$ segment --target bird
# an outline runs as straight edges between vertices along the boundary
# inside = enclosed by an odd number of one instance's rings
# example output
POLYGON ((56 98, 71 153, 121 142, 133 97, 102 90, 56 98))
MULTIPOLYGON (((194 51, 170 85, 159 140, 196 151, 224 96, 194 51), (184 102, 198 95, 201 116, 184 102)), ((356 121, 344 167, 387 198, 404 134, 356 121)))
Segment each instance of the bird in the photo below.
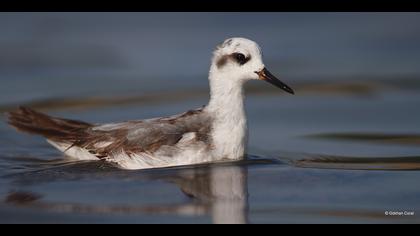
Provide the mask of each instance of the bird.
POLYGON ((274 76, 264 65, 260 46, 255 42, 249 39, 241 37, 229 38, 218 44, 213 52, 208 78, 210 86, 210 98, 207 105, 177 115, 130 121, 97 124, 74 120, 55 117, 22 106, 8 113, 8 123, 19 131, 43 136, 53 146, 70 158, 77 160, 99 160, 113 163, 119 168, 132 170, 170 167, 229 161, 237 161, 245 159, 248 140, 248 131, 244 100, 244 85, 247 81, 256 80, 265 81, 293 95, 294 90, 274 76))

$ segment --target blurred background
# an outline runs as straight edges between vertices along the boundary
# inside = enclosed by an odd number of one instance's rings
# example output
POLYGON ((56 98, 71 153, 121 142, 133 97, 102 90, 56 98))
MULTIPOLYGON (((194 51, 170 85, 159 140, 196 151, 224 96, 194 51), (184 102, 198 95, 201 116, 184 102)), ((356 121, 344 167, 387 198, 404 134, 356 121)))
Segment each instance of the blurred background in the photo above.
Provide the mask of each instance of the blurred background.
MULTIPOLYGON (((236 166, 221 172, 239 179, 242 198, 237 210, 241 222, 367 222, 390 222, 396 219, 384 218, 384 210, 420 210, 418 185, 419 171, 420 163, 420 13, 216 13, 0 13, 0 120, 5 121, 3 113, 23 104, 53 115, 93 122, 111 122, 171 115, 204 105, 208 100, 208 73, 213 49, 226 38, 239 36, 252 39, 261 46, 266 67, 297 92, 294 97, 266 83, 252 81, 247 86, 247 108, 249 124, 249 154, 260 159, 286 161, 291 165, 268 162, 265 169, 255 163, 248 165, 248 183, 242 169, 236 166)), ((199 192, 206 202, 205 207, 189 209, 191 200, 180 193, 179 188, 167 182, 180 182, 184 192, 191 192, 190 181, 201 179, 194 187, 209 185, 208 176, 213 167, 197 174, 181 170, 173 172, 122 172, 91 163, 66 163, 59 152, 50 147, 42 138, 19 134, 0 121, 0 196, 6 203, 0 203, 0 218, 4 221, 43 221, 144 222, 172 222, 211 221, 207 216, 225 215, 208 211, 208 192, 199 192), (130 211, 140 204, 142 217, 123 214, 103 218, 102 209, 120 213, 113 205, 128 204, 126 210, 130 211), (11 208, 9 203, 19 204, 40 199, 44 202, 30 214, 11 208), (62 209, 60 203, 77 203, 68 216, 45 213, 45 209, 62 209), (188 181, 180 180, 178 174, 193 176, 188 181), (73 215, 89 210, 97 212, 92 215, 73 215), (199 215, 205 218, 176 218, 199 215), (172 207, 181 203, 182 208, 172 207)), ((405 222, 418 222, 418 218, 398 218, 405 222)), ((224 209, 226 205, 223 200, 216 208, 224 209)))
POLYGON ((317 85, 325 81, 356 82, 363 83, 390 80, 408 81, 415 84, 420 71, 420 23, 420 14, 416 13, 0 13, 0 79, 2 84, 0 92, 0 105, 14 104, 59 97, 116 96, 166 90, 206 88, 211 53, 217 44, 229 37, 240 36, 252 39, 259 43, 263 50, 266 65, 288 83, 296 86, 306 82, 317 85))

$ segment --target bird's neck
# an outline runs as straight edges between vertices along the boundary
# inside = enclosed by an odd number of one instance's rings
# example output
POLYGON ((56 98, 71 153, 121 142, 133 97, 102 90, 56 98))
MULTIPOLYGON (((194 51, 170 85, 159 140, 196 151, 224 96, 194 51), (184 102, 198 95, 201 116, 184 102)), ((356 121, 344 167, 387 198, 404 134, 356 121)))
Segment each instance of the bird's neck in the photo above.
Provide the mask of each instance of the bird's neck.
POLYGON ((243 157, 246 148, 247 140, 247 124, 246 115, 244 107, 244 92, 243 83, 225 78, 220 78, 220 75, 215 75, 210 72, 210 101, 206 109, 213 115, 212 137, 214 146, 219 159, 220 158, 239 159, 243 157))

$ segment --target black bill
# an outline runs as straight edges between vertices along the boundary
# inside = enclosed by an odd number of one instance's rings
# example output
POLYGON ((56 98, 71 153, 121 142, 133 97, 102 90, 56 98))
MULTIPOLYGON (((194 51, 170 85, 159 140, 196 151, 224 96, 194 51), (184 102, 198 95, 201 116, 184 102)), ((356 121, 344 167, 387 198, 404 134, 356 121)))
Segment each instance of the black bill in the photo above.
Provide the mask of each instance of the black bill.
POLYGON ((284 83, 282 82, 273 75, 265 68, 258 72, 254 72, 258 74, 260 79, 263 80, 264 80, 276 86, 277 87, 282 89, 287 92, 291 94, 295 94, 294 93, 293 89, 292 89, 284 83))

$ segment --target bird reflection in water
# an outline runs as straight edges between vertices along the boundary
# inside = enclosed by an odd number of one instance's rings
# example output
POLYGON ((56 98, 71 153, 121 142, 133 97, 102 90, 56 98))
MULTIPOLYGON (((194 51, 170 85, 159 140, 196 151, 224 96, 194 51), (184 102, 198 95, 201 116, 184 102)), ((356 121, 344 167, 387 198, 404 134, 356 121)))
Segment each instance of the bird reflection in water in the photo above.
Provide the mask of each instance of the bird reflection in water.
POLYGON ((211 214, 214 223, 224 223, 239 224, 248 222, 248 200, 247 177, 247 171, 246 167, 240 166, 221 166, 204 169, 197 169, 182 173, 182 175, 172 181, 179 186, 184 193, 193 199, 204 204, 207 210, 207 214, 211 214))
MULTIPOLYGON (((105 214, 109 215, 128 214, 148 214, 152 215, 161 214, 166 214, 188 216, 210 216, 213 223, 220 224, 244 224, 248 223, 248 209, 247 166, 243 165, 210 165, 205 167, 181 168, 172 170, 165 174, 156 176, 152 175, 146 177, 147 179, 162 180, 177 185, 180 189, 190 200, 184 203, 161 204, 141 206, 129 205, 92 205, 80 203, 58 203, 43 201, 43 196, 37 193, 20 191, 16 192, 10 192, 4 201, 6 204, 15 206, 57 212, 74 213, 105 214)), ((144 181, 144 175, 139 175, 140 179, 144 181)))

